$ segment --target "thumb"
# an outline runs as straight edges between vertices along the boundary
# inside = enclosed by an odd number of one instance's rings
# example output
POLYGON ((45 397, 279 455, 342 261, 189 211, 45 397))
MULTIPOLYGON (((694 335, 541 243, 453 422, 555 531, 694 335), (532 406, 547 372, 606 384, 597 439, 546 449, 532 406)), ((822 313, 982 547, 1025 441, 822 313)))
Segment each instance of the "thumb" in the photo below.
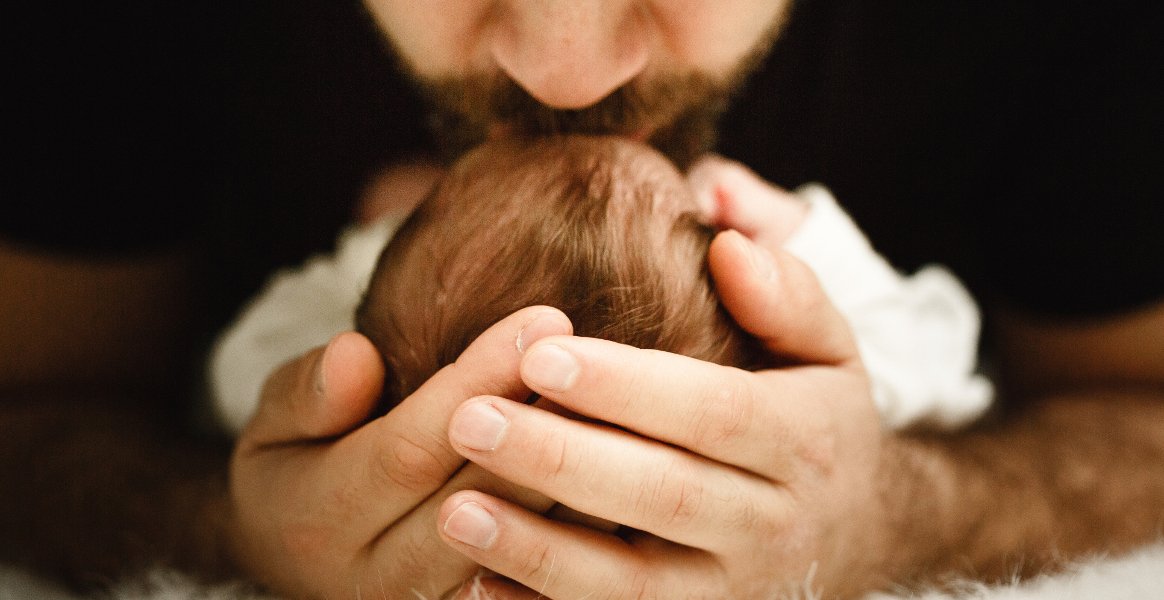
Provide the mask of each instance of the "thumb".
POLYGON ((848 323, 827 297, 811 269, 789 253, 777 249, 773 252, 751 241, 739 232, 728 230, 717 235, 709 249, 709 268, 716 285, 717 292, 725 308, 742 328, 760 340, 771 353, 804 363, 837 365, 859 360, 854 338, 848 323))
POLYGON ((257 412, 244 431, 244 435, 255 444, 266 445, 334 437, 355 429, 365 420, 378 401, 384 381, 384 369, 378 353, 370 341, 360 333, 348 332, 337 335, 326 346, 315 349, 283 365, 268 380, 263 390, 257 412))
POLYGON ((734 229, 763 246, 772 249, 781 247, 804 220, 809 210, 806 202, 798 196, 769 183, 741 164, 711 154, 698 162, 688 172, 688 182, 696 198, 703 220, 719 229, 734 229))

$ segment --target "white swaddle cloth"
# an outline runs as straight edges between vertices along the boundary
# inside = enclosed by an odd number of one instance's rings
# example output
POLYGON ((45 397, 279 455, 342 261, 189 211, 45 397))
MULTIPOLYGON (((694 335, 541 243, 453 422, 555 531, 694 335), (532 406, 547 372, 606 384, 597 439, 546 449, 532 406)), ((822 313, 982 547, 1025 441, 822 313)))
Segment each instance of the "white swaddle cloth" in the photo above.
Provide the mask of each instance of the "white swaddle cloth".
MULTIPOLYGON (((823 186, 809 185, 795 193, 811 206, 806 219, 784 246, 814 270, 830 298, 850 322, 872 383, 873 396, 885 427, 900 428, 920 424, 951 428, 969 423, 988 409, 994 390, 987 379, 975 373, 980 317, 975 303, 956 278, 942 267, 930 266, 911 276, 902 276, 874 251, 866 238, 823 186)), ((401 222, 386 220, 369 225, 350 228, 341 235, 335 254, 314 257, 298 269, 279 271, 217 341, 208 368, 216 415, 229 430, 237 433, 256 410, 263 382, 278 365, 328 341, 334 335, 354 328, 354 315, 380 253, 401 222)))
POLYGON ((354 329, 354 313, 362 298, 380 253, 402 223, 402 219, 384 219, 368 225, 348 227, 340 236, 335 253, 314 256, 299 268, 280 270, 269 279, 262 291, 247 304, 234 322, 218 338, 210 356, 208 375, 216 419, 232 432, 239 432, 256 410, 263 384, 276 367, 289 360, 327 342, 338 333, 354 329))
POLYGON ((825 292, 850 323, 873 387, 873 397, 884 424, 892 429, 921 424, 954 429, 981 416, 993 400, 993 387, 987 379, 975 372, 981 320, 975 301, 952 273, 940 266, 926 266, 910 277, 902 276, 873 250, 868 240, 823 185, 807 185, 797 190, 796 195, 810 205, 809 216, 785 243, 783 247, 809 265, 817 275, 825 292))

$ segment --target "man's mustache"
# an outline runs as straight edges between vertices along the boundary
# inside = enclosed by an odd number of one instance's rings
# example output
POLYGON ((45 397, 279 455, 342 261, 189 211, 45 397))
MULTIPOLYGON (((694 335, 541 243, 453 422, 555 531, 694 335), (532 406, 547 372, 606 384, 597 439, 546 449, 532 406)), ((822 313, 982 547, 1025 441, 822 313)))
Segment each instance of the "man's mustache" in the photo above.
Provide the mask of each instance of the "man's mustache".
POLYGON ((666 129, 690 122, 692 113, 713 121, 725 109, 730 92, 730 86, 699 74, 677 75, 655 80, 631 82, 618 88, 595 104, 582 109, 557 109, 544 105, 504 73, 489 76, 478 75, 462 78, 420 82, 422 88, 436 106, 432 124, 442 144, 457 154, 482 142, 499 127, 507 134, 536 137, 564 134, 619 135, 641 139, 661 134, 668 139, 675 136, 666 129))

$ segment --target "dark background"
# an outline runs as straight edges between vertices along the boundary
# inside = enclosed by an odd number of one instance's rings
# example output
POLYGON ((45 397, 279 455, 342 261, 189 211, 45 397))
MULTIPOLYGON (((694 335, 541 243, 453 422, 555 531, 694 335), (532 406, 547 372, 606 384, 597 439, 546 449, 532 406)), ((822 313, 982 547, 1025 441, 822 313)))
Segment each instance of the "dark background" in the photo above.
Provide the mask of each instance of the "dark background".
MULTIPOLYGON (((934 0, 805 0, 796 6, 790 27, 726 119, 720 149, 785 187, 820 180, 832 188, 881 250, 907 271, 936 260, 950 265, 981 295, 1040 312, 1079 315, 1136 307, 1164 296, 1161 123, 1161 21, 1148 2, 958 2, 934 0)), ((3 172, 0 238, 9 242, 84 257, 114 257, 178 246, 194 249, 205 268, 211 327, 221 325, 272 269, 330 247, 371 171, 395 159, 427 151, 423 113, 410 87, 397 78, 389 52, 358 2, 347 0, 258 0, 228 7, 134 0, 118 3, 25 3, 1 18, 3 172)))

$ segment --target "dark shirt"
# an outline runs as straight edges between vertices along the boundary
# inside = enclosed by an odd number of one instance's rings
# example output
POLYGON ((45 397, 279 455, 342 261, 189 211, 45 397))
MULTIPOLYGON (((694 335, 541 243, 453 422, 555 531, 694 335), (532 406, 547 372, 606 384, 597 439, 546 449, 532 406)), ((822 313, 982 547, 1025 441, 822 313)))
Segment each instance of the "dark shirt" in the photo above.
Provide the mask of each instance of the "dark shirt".
MULTIPOLYGON (((1126 310, 1164 297, 1164 178, 1160 108, 1161 27, 1148 2, 966 3, 929 0, 803 0, 763 68, 753 76, 725 120, 720 151, 749 165, 776 184, 791 187, 813 180, 827 184, 885 254, 903 270, 938 261, 952 267, 979 296, 1043 313, 1094 314, 1126 310)), ((216 6, 137 0, 115 5, 39 3, 32 13, 2 20, 4 75, 3 145, 11 161, 4 169, 0 239, 82 255, 140 253, 183 244, 203 259, 220 324, 272 269, 329 248, 373 169, 394 159, 428 150, 423 109, 409 86, 399 80, 385 44, 358 2, 258 1, 216 6)))
POLYGON ((1164 71, 1164 20, 1150 2, 957 2, 925 0, 807 0, 799 3, 789 29, 727 123, 724 148, 771 180, 789 187, 816 180, 828 184, 881 251, 907 271, 933 260, 950 265, 984 301, 1001 300, 1039 313, 1090 314, 1124 310, 1164 298, 1164 71))

